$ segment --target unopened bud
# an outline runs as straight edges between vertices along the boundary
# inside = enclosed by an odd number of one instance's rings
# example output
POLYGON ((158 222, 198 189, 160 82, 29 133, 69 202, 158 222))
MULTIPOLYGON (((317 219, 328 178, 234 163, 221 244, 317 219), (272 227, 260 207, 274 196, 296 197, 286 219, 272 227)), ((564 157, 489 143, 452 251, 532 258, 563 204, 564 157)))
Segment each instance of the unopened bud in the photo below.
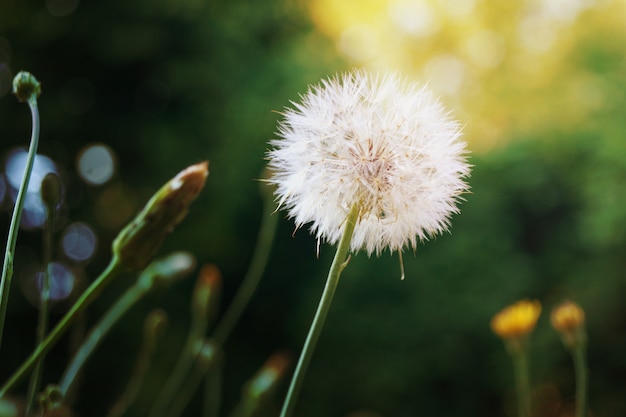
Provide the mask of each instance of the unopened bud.
POLYGON ((167 314, 164 310, 160 309, 154 309, 147 315, 144 324, 144 339, 152 341, 152 343, 161 335, 166 328, 168 323, 168 318, 167 314))
POLYGON ((13 93, 17 96, 18 101, 22 102, 26 102, 32 99, 36 99, 41 93, 41 86, 39 82, 33 75, 28 72, 24 71, 20 71, 13 79, 13 93))
POLYGON ((291 356, 283 352, 279 352, 271 356, 257 373, 247 384, 245 390, 245 396, 250 400, 256 401, 260 400, 269 394, 275 389, 291 363, 291 356))
POLYGON ((551 324, 559 333, 566 347, 572 348, 585 343, 586 339, 584 328, 585 322, 585 314, 583 309, 577 304, 571 301, 566 301, 553 309, 551 315, 551 324))
POLYGON ((50 172, 44 178, 41 185, 41 198, 49 212, 53 211, 57 208, 61 201, 62 197, 62 185, 61 181, 59 177, 56 173, 50 172))
POLYGON ((197 282, 193 292, 192 301, 192 315, 196 318, 200 320, 209 316, 212 308, 215 304, 214 301, 217 297, 221 286, 221 275, 219 270, 215 265, 207 264, 202 267, 199 274, 197 282))
POLYGON ((182 171, 162 187, 150 200, 141 212, 122 230, 113 243, 113 252, 119 259, 120 263, 133 270, 142 270, 151 261, 162 244, 165 238, 187 214, 191 203, 197 196, 204 186, 208 173, 208 161, 191 166, 182 171))
POLYGON ((523 342, 525 337, 534 330, 537 321, 541 312, 541 305, 539 301, 522 300, 505 308, 495 315, 491 321, 491 328, 494 333, 504 340, 505 344, 511 353, 516 353, 523 349, 523 342))
POLYGON ((141 274, 137 283, 147 289, 151 288, 155 285, 167 285, 186 276, 195 268, 196 262, 195 257, 189 252, 175 252, 163 258, 158 259, 150 263, 141 274))

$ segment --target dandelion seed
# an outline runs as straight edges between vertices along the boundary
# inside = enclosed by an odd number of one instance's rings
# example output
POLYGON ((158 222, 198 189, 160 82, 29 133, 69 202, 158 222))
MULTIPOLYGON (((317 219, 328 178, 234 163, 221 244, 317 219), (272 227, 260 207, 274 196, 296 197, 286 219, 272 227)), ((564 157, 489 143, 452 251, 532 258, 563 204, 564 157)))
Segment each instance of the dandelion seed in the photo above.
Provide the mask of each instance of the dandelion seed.
POLYGON ((459 124, 452 119, 428 89, 405 81, 395 74, 380 77, 360 70, 326 80, 309 90, 293 108, 286 110, 278 132, 280 138, 271 142, 273 148, 268 153, 269 165, 273 172, 269 182, 276 185, 276 196, 280 207, 286 209, 298 228, 308 223, 318 240, 335 244, 340 240, 347 214, 355 203, 360 211, 351 243, 351 251, 365 250, 369 255, 387 250, 400 252, 406 247, 416 248, 417 243, 449 229, 451 215, 458 212, 457 204, 461 194, 470 189, 465 180, 470 172, 465 144, 462 140, 459 124))

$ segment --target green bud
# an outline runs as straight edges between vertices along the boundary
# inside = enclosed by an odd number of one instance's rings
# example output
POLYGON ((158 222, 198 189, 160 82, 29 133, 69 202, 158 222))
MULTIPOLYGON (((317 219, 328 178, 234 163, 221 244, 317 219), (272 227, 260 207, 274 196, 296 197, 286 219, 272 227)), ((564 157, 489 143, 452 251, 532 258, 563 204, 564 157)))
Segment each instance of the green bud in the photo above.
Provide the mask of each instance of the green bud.
POLYGON ((20 71, 14 78, 13 83, 13 92, 17 97, 18 101, 22 102, 26 102, 32 99, 36 99, 41 93, 41 86, 39 82, 33 75, 28 72, 24 71, 20 71))
POLYGON ((141 274, 138 281, 145 289, 149 289, 156 285, 166 285, 184 277, 188 274, 195 268, 196 264, 195 258, 189 252, 176 252, 166 257, 156 260, 149 264, 141 274))
POLYGON ((204 186, 208 173, 208 161, 188 167, 164 185, 150 200, 141 212, 120 233, 114 241, 112 247, 113 252, 118 258, 121 264, 132 270, 143 270, 153 258, 161 246, 165 238, 187 214, 191 203, 197 196, 204 186))
POLYGON ((41 198, 49 212, 54 211, 61 201, 62 197, 62 185, 61 181, 59 177, 56 173, 50 172, 44 178, 42 182, 41 189, 41 198))

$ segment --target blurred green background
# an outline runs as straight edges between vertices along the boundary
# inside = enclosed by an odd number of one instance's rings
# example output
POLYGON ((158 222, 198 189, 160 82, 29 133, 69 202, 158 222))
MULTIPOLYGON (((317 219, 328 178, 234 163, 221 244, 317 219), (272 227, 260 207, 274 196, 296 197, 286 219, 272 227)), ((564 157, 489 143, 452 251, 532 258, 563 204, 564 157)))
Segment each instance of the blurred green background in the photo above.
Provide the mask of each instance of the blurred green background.
MULTIPOLYGON (((475 0, 284 0, 250 1, 151 0, 91 2, 75 0, 0 0, 0 66, 1 238, 6 241, 11 206, 8 162, 16 149, 26 145, 30 132, 30 114, 9 92, 12 76, 24 68, 42 81, 40 153, 53 161, 67 188, 56 231, 55 257, 76 276, 74 295, 107 264, 111 239, 159 186, 187 165, 210 159, 208 183, 186 219, 169 238, 161 253, 181 249, 193 252, 201 263, 215 263, 224 275, 221 311, 225 310, 248 266, 261 218, 260 178, 268 140, 274 138, 279 112, 319 79, 353 67, 398 71, 412 79, 428 83, 463 125, 472 155, 471 194, 467 194, 450 232, 405 255, 406 280, 401 281, 397 256, 355 256, 344 274, 296 411, 302 417, 506 416, 515 414, 512 367, 500 340, 489 331, 489 320, 499 309, 522 298, 538 298, 545 307, 532 340, 531 365, 539 416, 565 416, 575 399, 572 362, 547 320, 550 309, 567 297, 579 303, 587 312, 589 337, 590 406, 596 416, 626 415, 626 279, 626 143, 626 77, 626 3, 622 0, 532 0, 499 3, 475 0), (74 260, 62 250, 62 238, 76 221, 88 226, 98 239, 95 253, 74 260), (99 173, 101 159, 84 159, 85 151, 100 143, 113 162, 111 177, 90 182, 87 173, 99 173)), ((271 354, 283 348, 297 355, 306 335, 334 250, 324 244, 317 259, 315 239, 281 216, 273 253, 261 285, 226 347, 222 412, 227 416, 240 397, 241 388, 271 354)), ((183 343, 189 324, 189 300, 195 279, 191 279, 142 301, 110 336, 86 368, 74 407, 79 416, 102 416, 124 387, 139 345, 143 317, 157 305, 167 310, 171 325, 159 348, 150 388, 167 375, 183 343)), ((40 259, 41 229, 32 225, 21 232, 0 365, 0 378, 5 379, 33 348, 37 311, 29 301, 29 278, 40 259)), ((91 325, 133 280, 130 276, 115 283, 88 312, 83 326, 91 325)), ((67 362, 70 337, 51 352, 46 364, 45 382, 57 381, 67 362)), ((277 415, 287 381, 262 415, 277 415)), ((140 416, 156 394, 143 391, 134 410, 140 416)), ((200 397, 194 399, 186 415, 199 415, 200 397)), ((52 319, 58 319, 69 303, 56 304, 52 319)))

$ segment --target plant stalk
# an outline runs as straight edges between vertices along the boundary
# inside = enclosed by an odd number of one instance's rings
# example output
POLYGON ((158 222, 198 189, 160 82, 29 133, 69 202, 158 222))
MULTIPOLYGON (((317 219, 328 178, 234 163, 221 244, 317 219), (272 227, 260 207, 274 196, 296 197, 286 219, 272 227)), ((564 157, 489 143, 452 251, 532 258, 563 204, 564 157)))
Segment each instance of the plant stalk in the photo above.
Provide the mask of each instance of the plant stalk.
POLYGON ((344 231, 338 247, 327 278, 326 284, 315 315, 305 342, 288 390, 288 391, 280 416, 281 417, 289 417, 292 415, 303 381, 325 321, 328 314, 341 273, 347 264, 350 244, 359 213, 358 205, 354 204, 347 217, 344 231))

